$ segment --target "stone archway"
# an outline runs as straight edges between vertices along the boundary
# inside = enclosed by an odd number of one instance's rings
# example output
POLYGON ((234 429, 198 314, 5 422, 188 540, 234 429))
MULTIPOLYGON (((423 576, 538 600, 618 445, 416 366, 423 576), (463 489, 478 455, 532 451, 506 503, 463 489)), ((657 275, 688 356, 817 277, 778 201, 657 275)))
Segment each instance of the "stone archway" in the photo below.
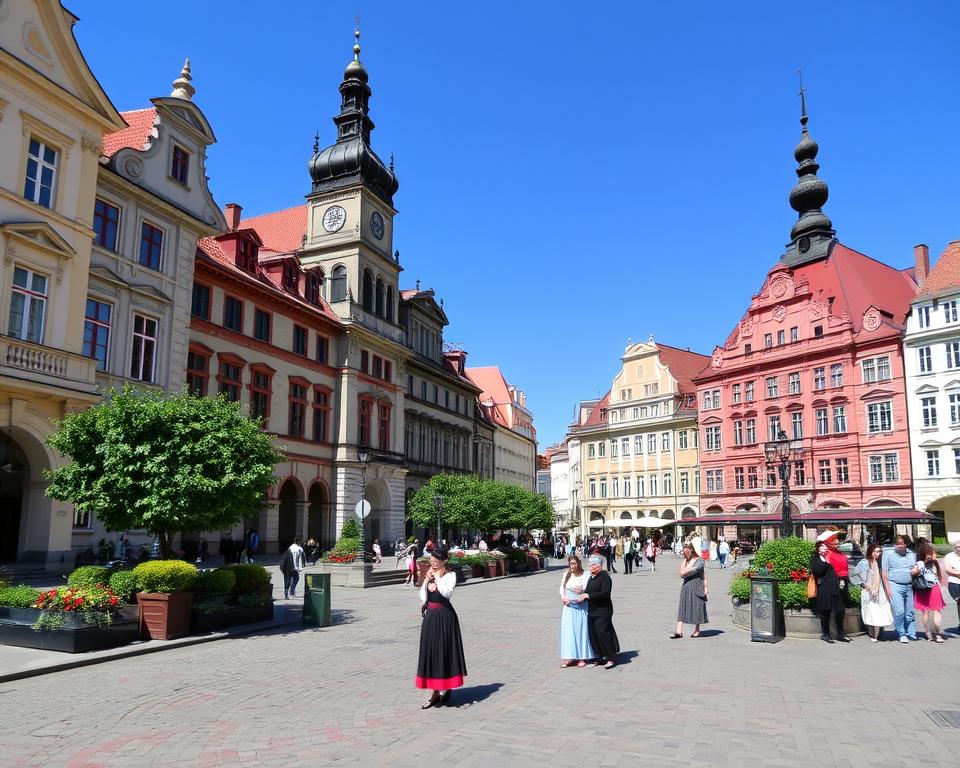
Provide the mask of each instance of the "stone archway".
MULTIPOLYGON (((0 432, 0 553, 0 561, 7 559, 43 563, 50 569, 62 569, 67 557, 71 557, 72 509, 70 505, 53 502, 45 493, 48 483, 43 472, 57 465, 57 457, 44 444, 44 428, 49 429, 49 424, 28 411, 17 426, 3 428, 0 432)), ((11 417, 5 408, 0 410, 0 424, 11 417)))
POLYGON ((666 520, 675 520, 675 515, 674 510, 668 509, 663 511, 661 515, 661 519, 666 520))
POLYGON ((926 511, 938 518, 933 526, 932 534, 934 538, 940 535, 944 535, 950 544, 960 540, 960 495, 952 495, 938 498, 927 506, 926 511), (939 533, 940 522, 942 518, 943 533, 939 533))
POLYGON ((29 462, 24 452, 15 440, 4 432, 0 439, 0 498, 0 562, 17 560, 25 538, 27 523, 26 516, 27 508, 25 502, 30 466, 29 462))
POLYGON ((279 552, 288 547, 297 534, 297 520, 299 508, 298 502, 302 501, 302 492, 298 484, 292 478, 285 481, 281 486, 278 495, 279 502, 278 513, 278 524, 277 535, 279 552))
POLYGON ((688 506, 683 509, 681 513, 681 519, 687 519, 696 517, 696 511, 692 508, 688 506))
POLYGON ((306 537, 315 539, 319 543, 321 551, 325 551, 333 547, 335 543, 335 526, 330 501, 329 493, 325 484, 318 480, 311 485, 307 499, 308 503, 307 526, 306 537))
POLYGON ((368 550, 375 539, 381 539, 386 514, 389 510, 389 493, 385 482, 378 478, 367 484, 365 491, 365 497, 371 506, 371 510, 366 520, 365 535, 365 545, 368 550))

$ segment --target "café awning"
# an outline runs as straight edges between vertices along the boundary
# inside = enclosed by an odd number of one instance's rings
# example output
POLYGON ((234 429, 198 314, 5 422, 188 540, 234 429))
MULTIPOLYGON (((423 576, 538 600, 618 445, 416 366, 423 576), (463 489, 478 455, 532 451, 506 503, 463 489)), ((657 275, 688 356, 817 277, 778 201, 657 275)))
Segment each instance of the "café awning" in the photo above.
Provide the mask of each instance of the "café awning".
POLYGON ((748 514, 738 515, 726 515, 718 514, 716 515, 704 515, 692 518, 687 518, 677 521, 670 521, 670 523, 678 523, 682 525, 709 525, 726 524, 749 525, 753 524, 768 525, 780 522, 780 516, 762 515, 752 515, 748 514))
POLYGON ((793 516, 793 521, 807 525, 848 523, 893 522, 916 523, 932 522, 937 519, 934 515, 914 509, 903 507, 891 508, 855 508, 821 509, 793 516))

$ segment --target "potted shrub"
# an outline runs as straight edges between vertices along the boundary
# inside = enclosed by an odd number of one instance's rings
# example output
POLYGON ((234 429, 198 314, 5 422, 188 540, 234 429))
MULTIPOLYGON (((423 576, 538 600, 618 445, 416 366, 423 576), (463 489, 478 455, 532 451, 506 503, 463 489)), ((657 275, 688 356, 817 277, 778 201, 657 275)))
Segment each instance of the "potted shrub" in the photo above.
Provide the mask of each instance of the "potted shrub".
POLYGON ((142 563, 133 569, 138 590, 137 601, 140 608, 141 638, 168 640, 188 635, 190 631, 191 608, 194 596, 193 588, 197 577, 197 568, 192 564, 176 560, 161 560, 142 563))

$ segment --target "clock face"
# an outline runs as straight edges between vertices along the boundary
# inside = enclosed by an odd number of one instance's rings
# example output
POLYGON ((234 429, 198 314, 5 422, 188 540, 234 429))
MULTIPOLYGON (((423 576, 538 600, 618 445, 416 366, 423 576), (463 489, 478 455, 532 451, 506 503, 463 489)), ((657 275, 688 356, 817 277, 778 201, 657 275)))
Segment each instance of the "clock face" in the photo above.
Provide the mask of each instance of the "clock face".
POLYGON ((378 211, 374 211, 371 216, 370 223, 372 233, 376 239, 381 240, 384 234, 384 220, 382 216, 378 211))
POLYGON ((327 209, 323 215, 322 224, 324 228, 327 232, 336 232, 342 228, 346 219, 346 211, 340 206, 335 205, 327 209))

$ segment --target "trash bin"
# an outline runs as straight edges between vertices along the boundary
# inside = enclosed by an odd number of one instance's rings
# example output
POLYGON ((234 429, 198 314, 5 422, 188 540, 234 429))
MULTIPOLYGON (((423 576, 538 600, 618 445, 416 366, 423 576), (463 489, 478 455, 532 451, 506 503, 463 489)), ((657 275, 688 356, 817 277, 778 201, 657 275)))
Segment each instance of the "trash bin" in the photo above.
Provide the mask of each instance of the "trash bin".
POLYGON ((331 575, 326 573, 306 573, 305 577, 304 600, 302 616, 302 623, 320 627, 330 626, 331 598, 331 575))

